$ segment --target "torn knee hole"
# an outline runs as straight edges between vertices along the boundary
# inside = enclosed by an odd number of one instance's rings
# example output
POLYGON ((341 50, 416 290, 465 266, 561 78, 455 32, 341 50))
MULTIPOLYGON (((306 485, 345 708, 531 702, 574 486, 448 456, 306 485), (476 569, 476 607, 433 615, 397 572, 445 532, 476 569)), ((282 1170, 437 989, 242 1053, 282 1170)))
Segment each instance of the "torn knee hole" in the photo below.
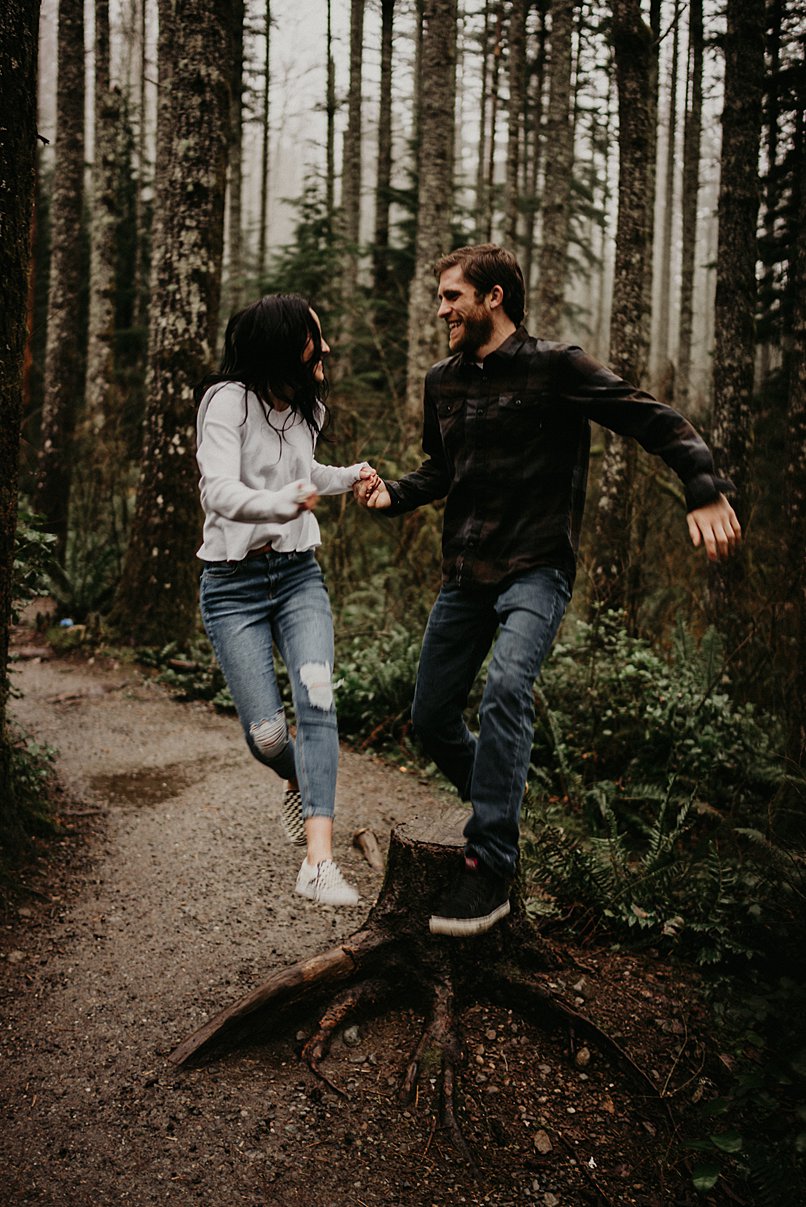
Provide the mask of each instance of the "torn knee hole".
POLYGON ((268 758, 276 758, 285 750, 289 740, 288 728, 283 712, 270 719, 265 719, 250 726, 250 735, 255 746, 262 756, 268 758))
POLYGON ((300 669, 300 679, 307 691, 311 706, 329 712, 333 706, 333 693, 331 673, 332 669, 329 663, 306 663, 300 669))

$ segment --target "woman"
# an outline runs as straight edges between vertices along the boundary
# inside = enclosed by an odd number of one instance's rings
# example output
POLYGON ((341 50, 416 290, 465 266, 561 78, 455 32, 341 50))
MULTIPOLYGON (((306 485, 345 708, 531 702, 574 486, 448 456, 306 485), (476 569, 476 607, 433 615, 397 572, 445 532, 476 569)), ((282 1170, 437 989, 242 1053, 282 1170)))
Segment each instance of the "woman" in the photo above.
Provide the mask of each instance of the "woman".
POLYGON ((328 595, 313 551, 320 543, 320 529, 312 512, 320 495, 347 493, 358 479, 377 479, 367 463, 344 467, 322 466, 314 458, 315 445, 329 418, 323 358, 329 352, 316 313, 297 295, 268 295, 233 316, 227 327, 221 372, 208 376, 197 388, 197 433, 201 499, 205 516, 202 547, 201 608, 204 624, 231 692, 252 754, 286 781, 282 819, 288 840, 308 848, 296 881, 296 892, 319 903, 351 906, 358 901, 358 891, 346 881, 333 858, 332 837, 339 739, 333 700, 333 627, 328 595), (290 737, 274 666, 275 644, 288 670, 296 719, 296 742, 290 737))

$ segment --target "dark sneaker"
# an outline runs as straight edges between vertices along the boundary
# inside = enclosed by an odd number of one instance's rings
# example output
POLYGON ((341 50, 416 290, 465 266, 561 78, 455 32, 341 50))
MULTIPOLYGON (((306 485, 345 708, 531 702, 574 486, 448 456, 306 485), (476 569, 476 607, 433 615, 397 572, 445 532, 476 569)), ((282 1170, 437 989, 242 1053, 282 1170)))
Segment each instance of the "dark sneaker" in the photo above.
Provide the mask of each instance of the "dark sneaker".
POLYGON ((429 922, 430 933, 459 937, 468 937, 486 932, 510 912, 509 887, 507 880, 488 869, 478 860, 468 857, 465 861, 465 867, 449 890, 441 899, 429 922))
POLYGON ((301 797, 299 791, 288 787, 285 792, 281 815, 283 830, 288 842, 296 846, 306 846, 306 837, 302 809, 301 797))

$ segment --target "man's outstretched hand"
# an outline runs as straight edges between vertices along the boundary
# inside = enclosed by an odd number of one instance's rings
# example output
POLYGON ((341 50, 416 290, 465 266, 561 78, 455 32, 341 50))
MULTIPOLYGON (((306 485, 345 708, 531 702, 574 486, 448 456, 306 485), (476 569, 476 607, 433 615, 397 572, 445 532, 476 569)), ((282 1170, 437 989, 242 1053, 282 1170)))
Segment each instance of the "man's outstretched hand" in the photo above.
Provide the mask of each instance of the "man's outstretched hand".
POLYGON ((724 495, 720 494, 717 500, 703 507, 694 509, 687 514, 688 529, 694 546, 704 545, 709 560, 716 561, 729 556, 741 541, 741 527, 732 507, 724 495))
POLYGON ((369 474, 362 470, 362 476, 353 486, 353 494, 360 506, 371 509, 384 509, 390 507, 392 502, 390 494, 383 481, 373 469, 369 474))

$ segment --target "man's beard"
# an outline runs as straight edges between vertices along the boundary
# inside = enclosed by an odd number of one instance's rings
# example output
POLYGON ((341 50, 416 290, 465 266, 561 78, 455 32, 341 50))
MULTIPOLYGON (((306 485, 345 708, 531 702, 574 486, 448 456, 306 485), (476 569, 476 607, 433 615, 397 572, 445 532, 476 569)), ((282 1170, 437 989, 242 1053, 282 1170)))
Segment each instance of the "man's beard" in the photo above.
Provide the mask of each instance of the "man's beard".
POLYGON ((493 332, 493 320, 491 315, 481 307, 471 315, 467 315, 463 321, 464 331, 460 342, 455 351, 460 352, 467 356, 471 356, 491 340, 493 332))

